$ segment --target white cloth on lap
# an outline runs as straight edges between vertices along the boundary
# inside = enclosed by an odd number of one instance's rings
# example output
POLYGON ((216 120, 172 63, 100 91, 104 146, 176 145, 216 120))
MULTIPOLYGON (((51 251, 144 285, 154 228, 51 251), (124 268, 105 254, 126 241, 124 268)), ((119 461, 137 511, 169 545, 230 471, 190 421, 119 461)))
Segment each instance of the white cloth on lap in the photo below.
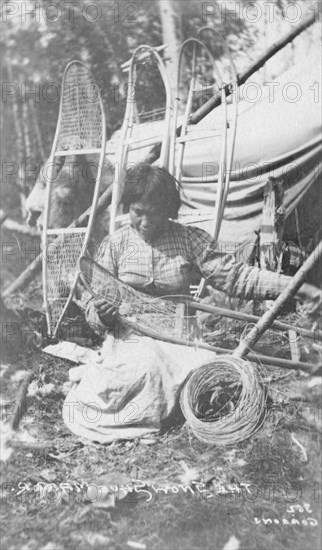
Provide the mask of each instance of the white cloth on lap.
POLYGON ((179 396, 183 382, 191 371, 214 359, 215 354, 210 351, 191 348, 159 341, 133 333, 130 341, 115 340, 112 334, 108 334, 102 346, 100 362, 95 362, 70 369, 70 380, 78 380, 67 395, 63 408, 63 419, 70 430, 79 436, 103 443, 107 443, 120 439, 132 439, 159 431, 178 408, 179 396))

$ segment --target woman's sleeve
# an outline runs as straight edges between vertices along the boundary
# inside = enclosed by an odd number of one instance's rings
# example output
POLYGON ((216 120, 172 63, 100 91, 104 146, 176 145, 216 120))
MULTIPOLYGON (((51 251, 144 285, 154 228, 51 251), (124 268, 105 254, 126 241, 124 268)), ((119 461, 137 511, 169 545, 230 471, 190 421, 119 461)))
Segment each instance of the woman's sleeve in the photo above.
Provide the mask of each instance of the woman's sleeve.
MULTIPOLYGON (((95 257, 95 261, 101 265, 110 272, 117 276, 117 259, 116 254, 117 248, 109 236, 107 236, 102 242, 95 257)), ((94 305, 95 300, 87 290, 83 298, 83 303, 85 310, 85 317, 87 322, 96 334, 103 337, 107 330, 112 330, 114 325, 107 326, 101 322, 94 305)))
POLYGON ((191 259, 198 267, 202 275, 211 286, 232 296, 247 300, 256 299, 276 299, 278 296, 289 283, 292 278, 284 275, 249 266, 245 263, 241 262, 237 262, 233 254, 225 252, 225 243, 216 244, 208 233, 198 228, 190 227, 190 241, 191 259))

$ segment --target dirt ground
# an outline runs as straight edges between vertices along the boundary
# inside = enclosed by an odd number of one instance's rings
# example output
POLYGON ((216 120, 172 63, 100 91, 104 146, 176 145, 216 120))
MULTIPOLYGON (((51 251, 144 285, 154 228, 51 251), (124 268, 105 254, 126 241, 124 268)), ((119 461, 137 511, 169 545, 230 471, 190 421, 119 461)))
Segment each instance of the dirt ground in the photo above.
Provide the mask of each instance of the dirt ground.
MULTIPOLYGON (((308 387, 311 376, 277 368, 259 367, 269 393, 267 418, 262 428, 248 440, 232 447, 207 446, 196 439, 185 423, 164 434, 140 440, 119 442, 104 446, 80 439, 70 433, 63 423, 61 414, 69 368, 74 364, 26 348, 2 364, 2 418, 5 426, 13 413, 19 387, 26 373, 32 369, 36 375, 30 387, 23 416, 10 458, 2 464, 1 482, 2 492, 2 549, 7 550, 101 549, 145 548, 150 549, 222 549, 229 540, 233 545, 235 537, 243 549, 276 549, 285 548, 313 550, 320 547, 321 485, 320 463, 321 415, 321 385, 308 387)), ((320 358, 309 341, 301 341, 302 359, 319 364, 320 358)), ((276 353, 287 355, 284 344, 279 347, 275 341, 276 353)), ((264 341, 258 349, 265 353, 269 344, 264 341)))
MULTIPOLYGON (((29 290, 31 303, 24 303, 24 296, 16 297, 19 304, 19 332, 14 328, 18 318, 8 311, 2 325, 2 344, 1 383, 2 447, 5 453, 1 473, 1 549, 10 550, 154 549, 246 550, 291 549, 315 550, 321 547, 321 378, 313 378, 304 373, 269 367, 258 367, 268 394, 266 419, 261 429, 249 439, 231 447, 208 446, 200 442, 185 424, 174 427, 166 433, 135 441, 122 441, 105 446, 76 437, 65 427, 61 415, 69 369, 74 364, 42 353, 39 347, 44 318, 37 313, 39 286, 36 279, 29 290), (15 410, 18 393, 24 378, 30 371, 34 373, 18 430, 6 447, 7 428, 15 410)), ((286 337, 267 334, 256 351, 291 358, 286 337)), ((321 366, 321 346, 303 338, 300 342, 301 360, 321 366)), ((218 333, 217 338, 233 349, 236 345, 236 331, 226 330, 225 335, 218 333)), ((313 324, 304 315, 292 313, 286 319, 309 328, 313 324)))

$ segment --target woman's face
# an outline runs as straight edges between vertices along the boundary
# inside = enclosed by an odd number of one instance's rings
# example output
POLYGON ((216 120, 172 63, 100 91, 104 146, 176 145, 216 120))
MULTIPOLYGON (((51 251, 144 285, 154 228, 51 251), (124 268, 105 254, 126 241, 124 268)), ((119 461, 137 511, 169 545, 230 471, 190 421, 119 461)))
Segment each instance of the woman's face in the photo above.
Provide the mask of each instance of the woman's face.
POLYGON ((144 202, 139 201, 131 204, 129 209, 130 219, 135 229, 146 242, 151 242, 157 239, 163 232, 168 220, 168 217, 163 206, 148 201, 144 202))

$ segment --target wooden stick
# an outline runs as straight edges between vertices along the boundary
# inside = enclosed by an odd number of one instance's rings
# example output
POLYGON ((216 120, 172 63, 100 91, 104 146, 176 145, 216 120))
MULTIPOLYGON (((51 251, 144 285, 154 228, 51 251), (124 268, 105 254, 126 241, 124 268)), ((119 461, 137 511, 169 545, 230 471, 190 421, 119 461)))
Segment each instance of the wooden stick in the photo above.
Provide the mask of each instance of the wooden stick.
MULTIPOLYGON (((175 336, 162 336, 162 334, 149 329, 143 326, 131 322, 131 324, 124 318, 118 314, 118 319, 129 325, 139 332, 151 338, 153 338, 170 343, 182 345, 196 349, 198 348, 212 351, 218 354, 231 354, 232 350, 218 347, 207 343, 199 342, 185 341, 175 336)), ((315 364, 305 363, 274 357, 254 353, 247 356, 249 360, 258 364, 264 364, 270 366, 274 366, 289 369, 301 370, 310 374, 317 370, 319 366, 315 364)), ((90 289, 89 285, 84 285, 89 289, 90 289)))
MULTIPOLYGON (((254 323, 256 323, 262 318, 260 317, 242 312, 216 307, 218 306, 211 306, 207 304, 199 303, 194 303, 193 301, 189 301, 189 307, 192 307, 194 309, 219 315, 226 317, 244 321, 254 323)), ((274 321, 271 326, 282 331, 286 331, 293 330, 298 334, 314 340, 322 340, 322 332, 318 330, 310 330, 299 327, 294 326, 290 324, 279 321, 274 321)))
POLYGON ((273 307, 264 314, 253 329, 250 331, 240 343, 233 355, 236 357, 244 357, 247 355, 251 348, 271 325, 276 318, 281 309, 290 298, 294 297, 297 292, 305 281, 307 274, 311 270, 322 255, 322 240, 294 276, 289 284, 278 297, 274 303, 273 307))
MULTIPOLYGON (((218 347, 211 344, 200 342, 185 341, 175 336, 165 336, 136 323, 129 323, 126 318, 122 318, 122 316, 118 315, 118 319, 126 325, 131 326, 139 332, 149 337, 170 343, 177 344, 197 349, 203 349, 214 352, 218 354, 231 354, 232 350, 218 347)), ((249 360, 260 365, 263 364, 270 366, 274 366, 288 369, 301 370, 310 374, 317 370, 319 366, 314 364, 300 362, 274 357, 254 353, 247 356, 249 360)), ((90 286, 85 284, 85 285, 91 293, 90 286)), ((85 283, 84 278, 83 281, 85 283)))
POLYGON ((15 431, 18 429, 20 421, 25 411, 26 405, 26 399, 29 385, 34 377, 34 372, 32 371, 27 374, 22 383, 19 389, 16 402, 15 410, 13 415, 9 423, 12 430, 15 431))
POLYGON ((292 330, 288 331, 289 340, 291 355, 293 361, 300 361, 301 357, 300 356, 300 351, 296 337, 296 332, 292 330))
MULTIPOLYGON (((313 14, 307 17, 296 27, 286 35, 274 44, 262 55, 242 73, 238 75, 237 83, 240 87, 271 58, 288 44, 314 23, 316 19, 315 12, 313 14)), ((221 93, 217 93, 191 115, 189 122, 191 124, 196 124, 199 122, 214 109, 221 104, 221 93)), ((159 158, 160 149, 160 145, 156 144, 151 150, 146 161, 152 163, 159 158)), ((237 91, 231 89, 231 85, 227 83, 225 90, 227 97, 237 91)), ((177 135, 179 135, 181 131, 181 126, 177 128, 177 135)))
POLYGON ((260 231, 260 268, 275 272, 281 271, 279 267, 282 248, 282 241, 284 232, 285 214, 285 208, 283 207, 284 191, 282 178, 277 179, 272 177, 269 177, 264 190, 264 198, 262 214, 262 219, 260 231))
POLYGON ((3 227, 8 230, 26 235, 29 235, 33 237, 38 237, 39 239, 39 232, 34 228, 21 224, 18 222, 12 219, 5 216, 5 218, 1 220, 0 219, 0 224, 3 224, 3 227))
POLYGON ((5 222, 8 216, 3 210, 0 210, 0 226, 5 222))

